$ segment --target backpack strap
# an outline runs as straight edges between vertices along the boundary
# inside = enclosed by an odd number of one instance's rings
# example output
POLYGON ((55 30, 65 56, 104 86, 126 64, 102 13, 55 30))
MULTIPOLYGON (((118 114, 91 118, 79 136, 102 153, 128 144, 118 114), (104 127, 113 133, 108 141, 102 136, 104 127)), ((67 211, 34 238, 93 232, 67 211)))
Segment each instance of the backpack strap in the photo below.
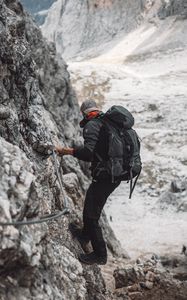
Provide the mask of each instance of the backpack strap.
POLYGON ((136 184, 141 172, 141 169, 140 171, 137 175, 135 179, 134 184, 133 184, 132 169, 131 167, 130 172, 130 188, 129 199, 131 199, 132 194, 136 185, 136 184))
POLYGON ((95 153, 95 154, 99 161, 102 162, 103 160, 100 155, 96 152, 95 153))

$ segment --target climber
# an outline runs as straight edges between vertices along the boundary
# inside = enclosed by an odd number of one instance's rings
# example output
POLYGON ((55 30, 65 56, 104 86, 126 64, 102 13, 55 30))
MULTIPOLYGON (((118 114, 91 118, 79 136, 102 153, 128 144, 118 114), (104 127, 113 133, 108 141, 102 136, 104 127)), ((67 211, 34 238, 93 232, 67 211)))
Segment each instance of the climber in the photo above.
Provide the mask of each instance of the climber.
POLYGON ((102 120, 103 112, 99 110, 94 100, 87 100, 82 103, 80 110, 81 110, 83 117, 79 127, 83 128, 84 146, 81 147, 67 148, 56 146, 56 152, 60 155, 71 155, 83 161, 91 162, 91 167, 92 181, 88 189, 86 194, 83 212, 83 228, 79 228, 73 223, 71 223, 69 228, 72 233, 78 240, 85 249, 90 240, 94 251, 90 253, 80 254, 79 259, 82 263, 89 264, 106 264, 107 260, 107 256, 106 243, 105 243, 99 221, 101 214, 103 208, 109 195, 117 188, 121 181, 117 179, 114 183, 106 174, 100 177, 96 176, 100 171, 97 166, 100 160, 107 161, 108 157, 108 137, 102 125, 102 120), (93 171, 97 170, 97 172, 93 171))

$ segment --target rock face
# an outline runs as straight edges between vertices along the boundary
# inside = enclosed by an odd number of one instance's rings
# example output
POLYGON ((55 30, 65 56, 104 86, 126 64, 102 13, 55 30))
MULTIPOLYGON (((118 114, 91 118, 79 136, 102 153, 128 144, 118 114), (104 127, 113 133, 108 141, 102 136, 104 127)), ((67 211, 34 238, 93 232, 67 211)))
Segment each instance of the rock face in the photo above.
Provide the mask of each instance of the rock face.
POLYGON ((171 265, 171 273, 163 267, 164 262, 163 258, 159 260, 154 254, 151 258, 138 259, 136 263, 134 264, 127 265, 123 268, 119 268, 114 271, 114 275, 116 287, 115 293, 116 299, 137 300, 174 300, 176 299, 185 300, 187 295, 186 268, 187 261, 186 257, 181 257, 178 259, 174 259, 171 261, 176 263, 171 265))
POLYGON ((164 19, 169 16, 177 15, 181 15, 183 18, 187 18, 187 4, 186 0, 177 0, 179 1, 174 0, 170 0, 168 1, 164 0, 163 2, 162 0, 162 4, 158 12, 158 16, 162 19, 164 19))
POLYGON ((79 60, 90 57, 96 56, 109 49, 109 50, 123 37, 138 26, 143 20, 148 18, 152 15, 157 16, 161 19, 165 19, 166 17, 176 15, 182 18, 186 18, 187 14, 187 5, 186 0, 162 0, 149 0, 129 1, 115 0, 117 1, 107 0, 99 1, 93 0, 78 2, 75 0, 57 0, 51 7, 48 12, 44 23, 41 28, 44 35, 49 41, 55 42, 58 52, 63 55, 66 59, 79 60))
MULTIPOLYGON (((42 37, 41 32, 24 11, 21 4, 16 1, 0 0, 0 179, 0 222, 22 221, 36 218, 64 208, 64 199, 55 173, 53 159, 46 154, 53 144, 71 145, 80 141, 80 133, 78 128, 79 116, 79 107, 70 83, 69 76, 65 62, 56 55, 56 51, 53 45, 47 45, 42 37)), ((72 157, 64 159, 62 165, 63 171, 65 192, 72 214, 48 223, 36 224, 28 226, 0 226, 0 296, 2 300, 25 299, 105 299, 106 288, 100 270, 97 266, 93 267, 85 267, 80 264, 76 256, 81 251, 79 247, 72 239, 68 231, 68 222, 78 217, 81 213, 83 194, 89 180, 84 174, 78 162, 72 157)))
POLYGON ((88 56, 88 54, 92 55, 92 49, 94 49, 94 55, 97 47, 99 52, 106 47, 107 43, 116 38, 116 35, 127 33, 138 25, 142 18, 141 14, 144 10, 144 6, 147 1, 138 1, 134 0, 129 1, 117 0, 116 1, 108 0, 99 1, 95 0, 82 1, 70 0, 65 1, 63 0, 59 0, 53 4, 53 5, 49 11, 45 22, 42 26, 43 35, 49 40, 55 42, 58 52, 62 54, 66 59, 72 58, 78 55, 83 56, 86 49, 88 56))

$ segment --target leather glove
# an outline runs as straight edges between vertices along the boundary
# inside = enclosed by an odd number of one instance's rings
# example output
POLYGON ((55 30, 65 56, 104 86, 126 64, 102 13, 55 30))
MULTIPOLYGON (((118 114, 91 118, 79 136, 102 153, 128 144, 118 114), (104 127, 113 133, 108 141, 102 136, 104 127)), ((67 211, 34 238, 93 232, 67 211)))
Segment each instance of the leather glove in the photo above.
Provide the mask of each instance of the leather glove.
POLYGON ((62 156, 65 155, 73 155, 74 149, 72 148, 64 148, 60 146, 56 146, 55 149, 55 150, 57 153, 57 154, 62 156))

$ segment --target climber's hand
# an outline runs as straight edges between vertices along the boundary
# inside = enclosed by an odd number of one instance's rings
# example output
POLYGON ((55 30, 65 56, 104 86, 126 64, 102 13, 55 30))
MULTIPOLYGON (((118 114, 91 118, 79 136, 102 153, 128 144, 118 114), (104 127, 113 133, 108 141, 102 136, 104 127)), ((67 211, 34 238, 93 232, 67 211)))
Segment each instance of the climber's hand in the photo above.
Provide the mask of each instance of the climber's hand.
POLYGON ((66 155, 73 155, 73 153, 74 149, 72 148, 64 148, 60 146, 56 146, 55 149, 56 153, 61 156, 66 155))

